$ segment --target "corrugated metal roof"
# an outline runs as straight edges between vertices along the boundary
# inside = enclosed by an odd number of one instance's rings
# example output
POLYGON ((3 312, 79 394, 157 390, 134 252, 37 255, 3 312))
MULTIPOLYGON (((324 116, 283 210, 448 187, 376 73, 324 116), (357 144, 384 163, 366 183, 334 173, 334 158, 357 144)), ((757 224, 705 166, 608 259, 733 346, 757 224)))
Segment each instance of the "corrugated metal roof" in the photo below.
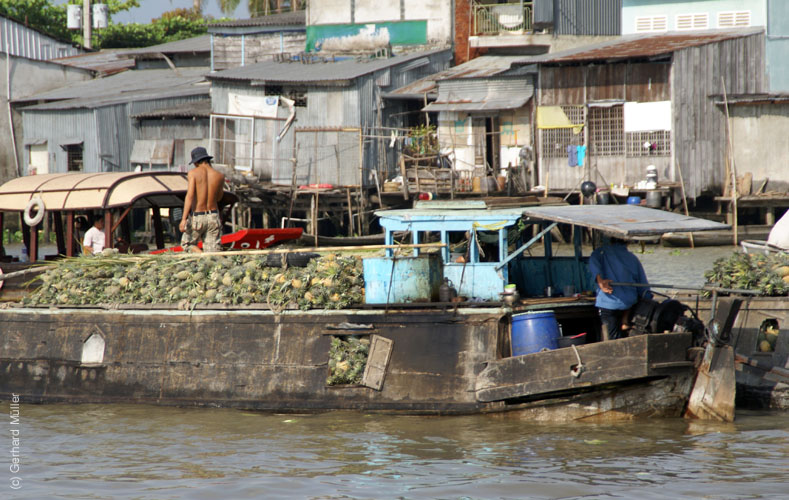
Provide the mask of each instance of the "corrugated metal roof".
POLYGON ((231 28, 246 27, 273 26, 291 26, 295 25, 306 26, 306 15, 304 10, 297 11, 270 15, 224 22, 211 23, 208 27, 209 31, 217 31, 212 28, 217 28, 227 27, 231 28))
POLYGON ((453 79, 476 78, 482 78, 501 74, 509 71, 513 63, 522 60, 523 56, 486 55, 481 56, 459 65, 423 78, 385 94, 386 98, 406 98, 423 99, 426 92, 430 98, 435 98, 437 94, 437 81, 453 79))
POLYGON ((184 53, 209 53, 211 50, 211 35, 202 35, 200 36, 166 43, 139 49, 135 49, 127 52, 130 56, 138 56, 150 54, 156 54, 163 53, 167 54, 184 53))
POLYGON ((53 61, 69 66, 94 71, 100 75, 105 76, 120 72, 134 67, 135 63, 128 55, 128 49, 116 49, 106 50, 56 59, 53 61))
POLYGON ((566 63, 585 62, 603 60, 607 61, 634 58, 651 58, 670 54, 679 50, 758 34, 763 32, 763 28, 748 28, 733 30, 717 30, 686 32, 669 32, 661 34, 637 35, 624 36, 620 39, 579 47, 565 51, 523 58, 515 62, 515 64, 554 63, 566 63))
POLYGON ((437 100, 423 108, 424 111, 451 111, 455 112, 512 109, 519 108, 526 104, 533 95, 534 90, 532 77, 497 77, 477 78, 473 80, 450 79, 438 82, 439 94, 437 100))
POLYGON ((62 88, 12 101, 17 103, 44 101, 55 101, 24 108, 24 110, 95 108, 118 103, 202 94, 209 95, 210 87, 204 76, 209 72, 206 68, 180 68, 176 71, 170 69, 129 71, 108 77, 81 82, 62 88))
POLYGON ((227 80, 261 82, 310 84, 315 83, 321 84, 344 83, 362 76, 427 56, 440 53, 449 49, 438 49, 430 51, 419 52, 387 58, 375 59, 348 59, 323 62, 301 63, 296 61, 286 62, 268 61, 214 73, 208 76, 209 80, 227 80))
POLYGON ((211 102, 209 98, 206 100, 200 100, 176 106, 148 111, 131 115, 134 118, 140 119, 161 118, 188 118, 197 117, 206 118, 210 117, 211 111, 211 102))
POLYGON ((633 236, 659 235, 669 232, 684 232, 729 229, 729 225, 666 211, 631 205, 573 205, 571 206, 543 206, 523 208, 523 215, 538 219, 571 224, 603 231, 610 234, 628 237, 633 236))

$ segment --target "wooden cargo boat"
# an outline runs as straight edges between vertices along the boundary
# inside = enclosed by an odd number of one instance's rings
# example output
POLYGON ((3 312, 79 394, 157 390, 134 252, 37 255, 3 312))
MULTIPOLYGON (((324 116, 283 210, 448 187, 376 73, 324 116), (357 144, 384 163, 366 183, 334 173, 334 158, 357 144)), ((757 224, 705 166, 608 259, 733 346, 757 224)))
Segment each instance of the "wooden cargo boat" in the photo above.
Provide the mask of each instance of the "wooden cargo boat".
POLYGON ((342 409, 430 414, 506 413, 531 419, 554 421, 576 419, 608 420, 649 416, 716 416, 715 388, 713 368, 701 376, 693 363, 718 351, 697 348, 705 333, 685 322, 672 333, 651 333, 650 328, 657 320, 649 315, 638 335, 600 343, 599 322, 591 294, 545 297, 545 289, 590 292, 590 282, 580 244, 580 231, 576 231, 574 256, 553 256, 550 232, 558 223, 574 224, 625 237, 651 235, 670 230, 718 228, 718 224, 640 207, 536 207, 489 210, 483 207, 432 210, 429 206, 412 210, 379 212, 389 243, 395 231, 409 230, 415 245, 431 237, 446 244, 438 254, 424 255, 420 248, 410 257, 390 255, 364 263, 377 278, 365 276, 367 304, 339 311, 274 311, 262 304, 243 307, 199 306, 182 311, 167 305, 113 305, 105 307, 25 307, 14 305, 0 309, 0 395, 36 402, 140 402, 175 405, 220 406, 279 411, 320 411, 342 409), (567 338, 586 332, 587 344, 559 348, 550 345, 513 357, 513 325, 520 314, 549 310, 567 338), (370 350, 360 384, 328 385, 329 351, 333 338, 369 339, 370 350), (440 283, 433 277, 435 263, 456 285, 460 298, 447 302, 433 302, 440 283), (459 235, 467 237, 466 263, 455 262, 452 246, 459 235), (523 299, 503 304, 501 294, 508 283, 515 284, 523 299), (375 281, 389 272, 384 303, 372 303, 382 289, 375 281), (542 255, 531 257, 524 253, 540 239, 545 243, 542 255))

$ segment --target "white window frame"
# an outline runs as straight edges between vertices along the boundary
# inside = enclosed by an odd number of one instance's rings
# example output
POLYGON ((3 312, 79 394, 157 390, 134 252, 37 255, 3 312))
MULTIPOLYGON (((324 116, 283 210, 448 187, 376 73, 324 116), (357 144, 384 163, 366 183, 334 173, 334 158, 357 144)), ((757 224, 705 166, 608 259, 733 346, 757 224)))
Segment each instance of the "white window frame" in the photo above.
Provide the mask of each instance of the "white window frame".
POLYGON ((668 15, 657 15, 659 16, 641 17, 637 17, 635 20, 635 33, 658 32, 663 32, 668 31, 668 15))
POLYGON ((675 16, 675 29, 679 31, 692 30, 700 30, 709 29, 709 13, 687 13, 685 14, 679 14, 675 16))
POLYGON ((211 114, 209 135, 210 139, 210 153, 214 158, 213 162, 219 165, 227 166, 242 171, 254 171, 254 149, 255 127, 255 118, 246 116, 215 114, 211 114), (217 119, 228 121, 233 121, 239 124, 246 122, 249 127, 249 139, 243 141, 232 139, 222 139, 214 136, 217 131, 216 122, 217 119), (237 158, 241 158, 248 161, 237 162, 232 165, 226 163, 227 157, 237 158), (233 150, 233 154, 222 154, 220 150, 224 151, 224 147, 232 146, 233 150), (239 157, 239 149, 240 147, 242 154, 245 148, 247 157, 243 154, 239 157), (225 143, 221 147, 217 147, 217 142, 221 142, 225 143))
POLYGON ((751 10, 745 11, 729 11, 719 12, 717 16, 717 22, 718 28, 730 28, 751 27, 751 10))

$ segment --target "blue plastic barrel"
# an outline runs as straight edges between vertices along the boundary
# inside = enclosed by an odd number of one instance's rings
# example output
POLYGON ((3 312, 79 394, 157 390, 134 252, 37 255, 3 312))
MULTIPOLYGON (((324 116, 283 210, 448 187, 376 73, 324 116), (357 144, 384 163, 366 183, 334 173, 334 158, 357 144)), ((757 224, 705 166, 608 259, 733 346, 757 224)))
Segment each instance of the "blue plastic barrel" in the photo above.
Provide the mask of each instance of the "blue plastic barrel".
POLYGON ((627 199, 627 204, 632 205, 640 205, 642 199, 638 196, 629 196, 627 199))
POLYGON ((559 327, 553 312, 549 311, 541 311, 514 315, 512 321, 511 339, 512 349, 512 355, 516 356, 538 352, 544 349, 557 349, 560 335, 559 327))

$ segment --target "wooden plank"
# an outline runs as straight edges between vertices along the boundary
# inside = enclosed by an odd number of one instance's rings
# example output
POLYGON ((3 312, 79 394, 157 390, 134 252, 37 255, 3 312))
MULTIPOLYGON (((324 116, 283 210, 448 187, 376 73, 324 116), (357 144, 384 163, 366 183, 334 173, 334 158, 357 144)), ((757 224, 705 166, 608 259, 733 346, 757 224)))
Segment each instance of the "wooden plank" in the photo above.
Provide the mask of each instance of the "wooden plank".
MULTIPOLYGON (((685 360, 685 353, 691 342, 691 334, 654 334, 637 336, 614 341, 594 343, 577 347, 578 358, 572 347, 491 361, 478 377, 475 390, 478 401, 487 402, 549 393, 558 391, 577 390, 602 385, 648 377, 665 375, 669 368, 665 363, 685 360), (578 365, 579 356, 584 369, 578 378, 570 371, 578 365)), ((676 369, 687 370, 692 369, 684 363, 676 369)))
POLYGON ((370 349, 362 380, 362 385, 380 391, 383 385, 387 370, 391 357, 393 345, 393 340, 376 335, 371 335, 370 349))

